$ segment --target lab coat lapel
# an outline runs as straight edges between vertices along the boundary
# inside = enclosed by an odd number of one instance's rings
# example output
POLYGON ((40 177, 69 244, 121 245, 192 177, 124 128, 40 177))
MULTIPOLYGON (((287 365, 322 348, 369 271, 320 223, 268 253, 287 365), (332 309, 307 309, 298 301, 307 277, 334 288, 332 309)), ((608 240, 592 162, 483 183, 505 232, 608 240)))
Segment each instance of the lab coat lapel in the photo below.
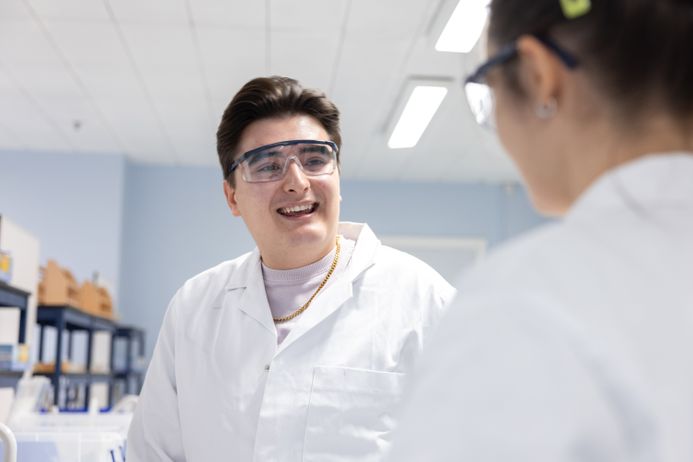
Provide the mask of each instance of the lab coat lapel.
POLYGON ((243 312, 254 319, 276 337, 276 329, 273 322, 265 290, 261 267, 259 251, 256 249, 248 255, 248 256, 236 272, 232 274, 227 285, 227 291, 243 291, 238 300, 237 307, 243 312))
POLYGON ((280 344, 276 354, 279 354, 306 333, 335 312, 353 297, 353 284, 361 275, 364 271, 374 264, 375 255, 380 243, 368 226, 350 223, 340 223, 339 233, 346 237, 356 240, 356 245, 348 265, 338 277, 326 286, 313 302, 311 307, 302 314, 300 321, 291 331, 284 341, 280 344))
POLYGON ((353 297, 352 280, 344 278, 333 285, 325 288, 323 293, 319 294, 313 302, 311 307, 301 315, 302 318, 299 323, 295 325, 289 334, 279 346, 277 352, 279 354, 307 332, 333 313, 337 310, 347 301, 353 297))

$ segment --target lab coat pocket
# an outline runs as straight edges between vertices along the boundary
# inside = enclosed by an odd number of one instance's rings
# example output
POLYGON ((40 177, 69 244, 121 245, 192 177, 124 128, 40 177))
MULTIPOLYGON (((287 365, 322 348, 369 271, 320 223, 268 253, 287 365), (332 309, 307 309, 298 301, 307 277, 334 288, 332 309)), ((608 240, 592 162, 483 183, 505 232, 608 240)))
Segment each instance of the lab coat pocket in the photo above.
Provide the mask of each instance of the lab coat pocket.
POLYGON ((307 416, 303 461, 361 461, 380 460, 388 447, 395 424, 393 412, 401 396, 404 374, 352 368, 319 366, 314 368, 313 380, 307 416))

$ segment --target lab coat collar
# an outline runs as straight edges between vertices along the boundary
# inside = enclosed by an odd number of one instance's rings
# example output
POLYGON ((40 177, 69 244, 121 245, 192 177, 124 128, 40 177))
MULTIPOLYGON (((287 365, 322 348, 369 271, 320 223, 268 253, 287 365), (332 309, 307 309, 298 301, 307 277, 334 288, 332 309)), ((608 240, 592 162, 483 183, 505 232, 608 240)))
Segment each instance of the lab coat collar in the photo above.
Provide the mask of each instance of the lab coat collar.
MULTIPOLYGON (((334 312, 345 302, 353 296, 353 282, 367 269, 373 264, 380 242, 370 228, 365 224, 342 222, 339 226, 338 232, 346 238, 357 241, 350 259, 343 273, 324 288, 322 293, 313 301, 312 306, 301 315, 301 319, 280 346, 279 351, 283 350, 304 333, 334 312)), ((244 290, 239 301, 239 309, 257 321, 265 328, 276 336, 276 331, 267 299, 263 280, 259 250, 255 248, 251 253, 247 254, 237 269, 231 272, 226 287, 227 291, 244 290)))
POLYGON ((657 208, 676 207, 693 208, 693 153, 674 152, 647 155, 621 165, 605 173, 592 184, 578 199, 567 215, 566 219, 577 219, 582 216, 591 214, 596 211, 626 206, 631 209, 656 207, 657 208))
POLYGON ((246 257, 237 269, 231 273, 227 286, 227 291, 244 290, 238 302, 238 308, 246 314, 254 319, 276 337, 276 331, 267 299, 261 267, 260 251, 256 248, 250 253, 246 255, 246 257))
POLYGON ((380 246, 380 242, 367 224, 344 222, 339 225, 338 233, 347 238, 356 241, 351 258, 343 272, 327 285, 319 295, 313 301, 311 307, 302 314, 298 322, 279 346, 276 354, 279 355, 298 339, 338 310, 346 302, 353 297, 353 284, 366 270, 374 264, 377 251, 380 246))

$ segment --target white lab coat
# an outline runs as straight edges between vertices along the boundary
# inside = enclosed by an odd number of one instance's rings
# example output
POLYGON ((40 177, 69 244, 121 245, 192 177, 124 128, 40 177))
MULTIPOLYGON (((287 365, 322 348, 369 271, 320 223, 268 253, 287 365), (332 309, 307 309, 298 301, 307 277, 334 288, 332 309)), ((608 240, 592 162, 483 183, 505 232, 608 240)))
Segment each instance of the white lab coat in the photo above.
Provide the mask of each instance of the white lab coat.
POLYGON ((618 461, 655 460, 671 462, 693 461, 693 154, 668 154, 644 157, 609 172, 590 187, 561 222, 551 224, 503 248, 460 283, 458 299, 451 306, 425 355, 395 437, 390 460, 398 462, 489 461, 537 462, 618 461))
POLYGON ((368 226, 342 223, 339 233, 357 241, 350 261, 339 277, 329 282, 279 347, 265 292, 258 250, 213 268, 187 281, 170 302, 128 436, 128 462, 186 461, 191 462, 239 461, 380 461, 389 445, 394 423, 393 410, 400 398, 403 379, 420 353, 429 329, 435 324, 455 290, 429 266, 411 256, 381 245, 368 226))

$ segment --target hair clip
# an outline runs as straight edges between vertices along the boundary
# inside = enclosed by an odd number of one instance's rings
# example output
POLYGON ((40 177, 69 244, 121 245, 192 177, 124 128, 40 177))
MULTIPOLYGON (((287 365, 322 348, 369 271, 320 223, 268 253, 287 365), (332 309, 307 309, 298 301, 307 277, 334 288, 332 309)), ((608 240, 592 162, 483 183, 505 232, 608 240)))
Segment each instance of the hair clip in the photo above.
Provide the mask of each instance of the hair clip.
POLYGON ((574 19, 583 16, 588 13, 591 9, 591 0, 560 0, 561 8, 564 15, 567 19, 574 19))

